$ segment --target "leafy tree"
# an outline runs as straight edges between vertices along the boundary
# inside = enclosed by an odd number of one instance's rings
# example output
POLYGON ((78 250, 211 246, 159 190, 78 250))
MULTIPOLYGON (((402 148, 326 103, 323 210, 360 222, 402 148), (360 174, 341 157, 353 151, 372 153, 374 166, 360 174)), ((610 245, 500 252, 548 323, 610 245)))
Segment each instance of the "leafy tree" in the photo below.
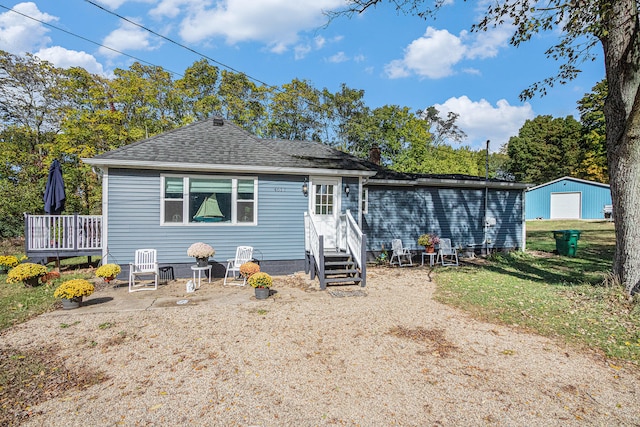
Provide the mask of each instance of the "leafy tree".
POLYGON ((121 147, 131 141, 124 123, 124 114, 116 109, 112 99, 113 90, 109 81, 99 76, 91 74, 80 68, 72 68, 66 71, 67 77, 61 90, 65 91, 69 100, 66 110, 65 119, 62 124, 62 132, 57 135, 50 151, 51 157, 60 159, 67 192, 66 211, 87 214, 99 214, 101 209, 101 187, 96 174, 92 172, 90 167, 81 162, 81 158, 92 157, 103 152, 121 147))
POLYGON ((297 140, 306 140, 321 141, 323 133, 323 123, 322 114, 323 110, 320 104, 320 92, 307 81, 294 79, 290 83, 284 84, 281 90, 277 90, 273 94, 270 106, 271 108, 268 126, 268 136, 274 138, 297 140))
POLYGON ((244 74, 231 72, 223 70, 218 93, 221 101, 220 108, 222 115, 244 129, 254 134, 259 135, 264 134, 267 110, 268 91, 265 87, 256 85, 244 74))
POLYGON ((434 107, 432 106, 423 111, 418 111, 418 115, 426 121, 430 126, 430 131, 433 136, 433 144, 437 145, 441 145, 445 143, 445 141, 458 142, 463 141, 466 135, 456 124, 459 114, 453 112, 449 112, 446 119, 441 118, 439 111, 434 107))
POLYGON ((445 144, 432 146, 432 145, 425 146, 425 149, 421 156, 415 156, 411 150, 406 151, 401 154, 398 159, 391 167, 396 170, 404 172, 412 172, 434 174, 460 174, 476 176, 480 175, 476 158, 476 152, 469 147, 454 148, 445 144))
MULTIPOLYGON (((409 156, 423 158, 426 147, 430 144, 429 124, 411 112, 409 108, 395 105, 386 105, 370 111, 367 109, 354 116, 346 125, 347 151, 362 158, 367 158, 372 147, 377 146, 381 151, 382 163, 386 165, 394 165, 401 157, 405 159, 409 156), (412 154, 405 154, 408 150, 412 154)), ((412 167, 408 165, 396 165, 403 169, 412 167)))
POLYGON ((59 89, 64 79, 64 73, 49 63, 30 55, 21 57, 0 51, 0 187, 0 232, 2 237, 21 235, 23 231, 23 212, 43 212, 43 203, 42 198, 49 165, 52 159, 50 151, 55 142, 55 134, 60 128, 66 101, 64 92, 59 89))
POLYGON ((124 114, 123 124, 127 127, 127 131, 134 141, 176 128, 182 123, 182 115, 183 105, 182 100, 176 91, 170 73, 157 66, 147 66, 136 62, 127 70, 117 69, 113 71, 116 77, 111 83, 113 91, 113 101, 116 109, 124 114))
MULTIPOLYGON (((492 178, 500 179, 514 182, 515 178, 508 170, 508 165, 509 157, 505 150, 501 149, 501 151, 496 153, 489 153, 488 176, 492 178)), ((487 154, 486 150, 477 150, 474 154, 480 177, 481 176, 485 176, 487 168, 487 154)))
POLYGON ((185 111, 190 118, 197 120, 202 120, 212 116, 221 110, 221 102, 216 92, 219 76, 219 69, 211 64, 205 59, 193 63, 185 72, 183 77, 175 82, 176 89, 181 92, 183 102, 185 111))
POLYGON ((24 223, 23 212, 29 212, 43 213, 44 207, 42 198, 48 169, 43 156, 36 150, 29 149, 34 145, 33 133, 27 128, 11 126, 6 128, 0 132, 0 170, 0 238, 13 237, 22 235, 24 230, 24 223))
POLYGON ((578 109, 580 112, 580 118, 583 128, 583 137, 581 142, 580 163, 577 169, 577 176, 581 178, 606 183, 609 181, 606 153, 606 129, 604 111, 604 105, 608 90, 606 80, 602 80, 593 88, 591 93, 586 94, 578 103, 578 109))
POLYGON ((508 171, 513 174, 516 180, 532 183, 539 184, 565 176, 570 176, 578 164, 578 153, 581 136, 581 125, 571 115, 563 119, 547 115, 538 116, 531 120, 527 120, 520 130, 518 136, 510 138, 507 148, 509 159, 508 171))
POLYGON ((62 70, 57 69, 53 65, 34 56, 29 54, 23 57, 0 51, 0 117, 3 125, 22 127, 29 130, 33 136, 32 143, 37 145, 43 133, 54 133, 59 130, 65 99, 59 88, 60 81, 63 77, 62 70))
POLYGON ((326 142, 332 145, 340 148, 346 151, 348 149, 349 131, 350 125, 362 121, 363 117, 370 113, 364 102, 364 90, 352 89, 342 83, 339 91, 335 93, 331 93, 325 88, 323 92, 323 97, 327 112, 328 128, 326 142))
MULTIPOLYGON (((614 210, 616 233, 616 250, 613 268, 614 275, 625 287, 629 294, 634 293, 640 286, 640 228, 636 226, 640 221, 640 104, 638 100, 640 96, 640 22, 637 0, 585 0, 577 1, 555 0, 504 0, 488 3, 484 17, 471 30, 485 31, 491 28, 506 25, 514 29, 510 43, 516 47, 539 33, 552 31, 559 35, 558 42, 546 51, 548 57, 562 61, 558 74, 533 84, 520 95, 524 98, 546 93, 547 89, 557 83, 564 83, 577 76, 582 61, 594 59, 593 49, 600 43, 603 50, 608 92, 604 106, 606 130, 607 159, 614 210)), ((425 18, 431 17, 444 5, 449 4, 450 0, 348 0, 346 7, 338 12, 347 15, 361 12, 380 3, 390 2, 402 10, 425 18)))

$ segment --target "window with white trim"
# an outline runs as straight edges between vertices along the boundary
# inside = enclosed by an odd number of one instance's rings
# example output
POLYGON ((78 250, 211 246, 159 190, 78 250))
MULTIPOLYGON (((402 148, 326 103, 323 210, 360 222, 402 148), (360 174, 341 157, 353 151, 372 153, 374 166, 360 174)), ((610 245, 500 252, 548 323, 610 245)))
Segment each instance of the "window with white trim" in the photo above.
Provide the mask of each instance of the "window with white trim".
POLYGON ((162 176, 162 196, 161 200, 162 224, 240 224, 251 225, 256 223, 257 179, 250 177, 232 177, 178 176, 162 176))
POLYGON ((362 212, 363 214, 367 214, 368 212, 368 188, 364 187, 363 186, 362 193, 362 199, 361 197, 362 204, 361 209, 362 207, 362 212))

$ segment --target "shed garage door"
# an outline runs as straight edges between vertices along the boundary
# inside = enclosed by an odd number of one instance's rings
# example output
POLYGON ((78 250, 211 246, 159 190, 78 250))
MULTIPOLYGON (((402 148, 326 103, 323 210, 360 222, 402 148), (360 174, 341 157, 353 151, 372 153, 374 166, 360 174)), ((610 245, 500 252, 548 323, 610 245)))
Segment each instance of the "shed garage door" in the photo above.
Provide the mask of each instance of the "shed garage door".
POLYGON ((569 193, 551 193, 550 208, 550 219, 581 219, 581 192, 571 192, 569 193))

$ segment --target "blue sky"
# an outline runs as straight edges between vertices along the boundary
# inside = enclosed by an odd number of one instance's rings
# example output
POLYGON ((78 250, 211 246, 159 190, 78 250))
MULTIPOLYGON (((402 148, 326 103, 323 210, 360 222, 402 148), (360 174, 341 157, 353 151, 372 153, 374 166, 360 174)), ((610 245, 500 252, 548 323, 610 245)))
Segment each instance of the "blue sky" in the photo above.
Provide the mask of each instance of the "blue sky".
MULTIPOLYGON (((566 85, 553 87, 545 97, 520 102, 518 94, 532 83, 554 75, 559 64, 545 57, 544 51, 557 40, 557 33, 546 33, 517 48, 508 45, 509 28, 501 28, 483 33, 472 33, 468 30, 481 16, 487 0, 470 1, 450 0, 434 21, 397 13, 390 5, 383 5, 353 18, 340 17, 328 23, 324 11, 339 8, 345 0, 92 0, 100 5, 238 71, 271 85, 281 85, 295 78, 308 80, 314 87, 338 92, 341 82, 351 88, 364 90, 366 104, 372 108, 388 105, 408 106, 414 112, 434 105, 443 113, 454 111, 460 115, 458 125, 469 135, 463 143, 479 150, 489 138, 492 151, 496 151, 518 132, 525 120, 544 114, 560 117, 574 115, 577 119, 576 102, 605 76, 602 60, 586 63, 579 78, 566 85)), ((202 57, 125 21, 83 0, 40 0, 29 2, 0 0, 0 6, 12 9, 95 42, 180 74, 202 57)), ((127 68, 134 60, 0 7, 0 49, 16 54, 30 52, 61 67, 80 66, 91 72, 110 76, 115 68, 127 68)))

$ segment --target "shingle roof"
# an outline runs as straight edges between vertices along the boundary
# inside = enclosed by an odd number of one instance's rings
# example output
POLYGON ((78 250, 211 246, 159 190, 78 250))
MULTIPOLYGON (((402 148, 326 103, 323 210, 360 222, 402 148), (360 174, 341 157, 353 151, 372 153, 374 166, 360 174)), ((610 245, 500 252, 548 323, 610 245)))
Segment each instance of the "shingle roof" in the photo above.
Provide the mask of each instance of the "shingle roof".
MULTIPOLYGON (((224 119, 220 127, 213 123, 221 119, 211 118, 160 134, 102 154, 89 159, 83 159, 86 163, 114 167, 180 169, 214 169, 223 167, 243 170, 286 171, 286 173, 307 174, 313 170, 332 171, 340 171, 341 175, 372 176, 371 181, 383 185, 429 185, 482 186, 485 182, 484 178, 475 176, 443 174, 419 174, 398 172, 316 142, 278 139, 271 140, 259 138, 224 119)), ((528 187, 530 185, 490 179, 492 186, 528 187)))
POLYGON ((218 165, 237 166, 250 165, 254 167, 271 167, 303 169, 330 169, 360 171, 369 171, 368 167, 358 158, 325 145, 307 141, 271 140, 259 138, 224 119, 222 126, 214 126, 214 119, 208 119, 146 139, 94 157, 88 163, 112 165, 116 166, 125 162, 130 166, 136 166, 130 162, 136 162, 143 166, 148 166, 153 163, 163 164, 218 165))
POLYGON ((520 183, 492 178, 486 179, 484 177, 460 174, 438 174, 416 173, 408 173, 395 171, 373 163, 364 161, 371 170, 375 170, 376 174, 368 181, 372 184, 383 185, 409 185, 461 187, 465 187, 482 188, 486 186, 492 188, 506 188, 525 189, 531 186, 531 184, 520 183))

